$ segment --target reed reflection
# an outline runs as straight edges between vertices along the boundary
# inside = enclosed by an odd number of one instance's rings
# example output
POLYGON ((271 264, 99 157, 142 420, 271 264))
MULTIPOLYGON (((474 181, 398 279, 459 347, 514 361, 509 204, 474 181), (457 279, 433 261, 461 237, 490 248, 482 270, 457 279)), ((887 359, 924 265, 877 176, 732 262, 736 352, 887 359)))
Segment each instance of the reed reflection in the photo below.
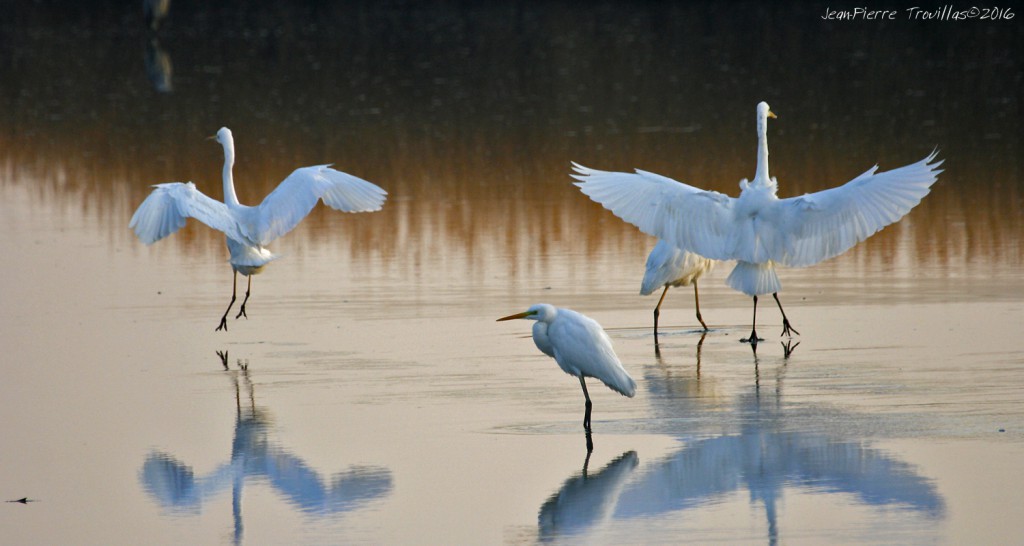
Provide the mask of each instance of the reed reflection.
POLYGON ((248 363, 239 361, 235 370, 230 369, 227 352, 217 353, 233 384, 236 401, 236 419, 230 459, 205 475, 197 476, 191 467, 169 453, 154 452, 147 456, 139 475, 141 485, 161 506, 175 513, 199 515, 202 511, 202 506, 230 488, 234 529, 234 542, 240 544, 244 530, 242 506, 245 483, 266 483, 289 504, 299 511, 312 517, 330 517, 360 509, 389 495, 393 487, 391 471, 384 467, 355 465, 326 479, 304 461, 273 438, 270 413, 256 404, 253 384, 249 376, 248 363))
MULTIPOLYGON (((638 258, 635 248, 646 238, 604 219, 605 214, 568 187, 569 157, 619 170, 636 166, 728 193, 753 167, 744 135, 750 98, 736 97, 737 81, 769 91, 786 116, 774 145, 788 197, 847 180, 873 161, 893 166, 917 153, 909 143, 938 143, 950 169, 908 225, 884 231, 843 259, 853 278, 863 279, 880 266, 918 269, 939 276, 1013 274, 1023 262, 1021 195, 1018 85, 1020 24, 997 31, 967 24, 934 33, 918 26, 892 35, 883 48, 873 36, 840 26, 794 32, 779 42, 777 31, 794 25, 786 9, 737 9, 711 4, 687 8, 658 2, 580 11, 555 3, 485 7, 429 5, 397 17, 392 7, 365 2, 320 6, 259 3, 241 11, 231 2, 175 12, 173 22, 160 28, 160 44, 174 44, 175 78, 190 86, 157 98, 138 75, 138 49, 150 36, 132 5, 129 29, 83 26, 78 14, 56 21, 42 5, 26 7, 8 39, 19 44, 16 63, 0 63, 0 106, 9 116, 0 135, 0 162, 15 165, 5 183, 32 185, 40 210, 78 209, 109 229, 113 245, 125 242, 124 220, 153 184, 196 172, 198 187, 208 187, 218 169, 199 139, 211 128, 232 122, 249 134, 271 135, 247 151, 249 164, 237 174, 254 182, 239 198, 261 198, 295 165, 329 160, 387 186, 397 205, 380 217, 357 221, 351 241, 338 246, 314 235, 341 226, 331 215, 317 215, 297 238, 309 247, 380 259, 385 266, 422 277, 454 271, 480 279, 542 272, 555 279, 574 267, 555 270, 553 255, 618 256, 619 264, 638 258), (69 50, 88 52, 67 68, 59 64, 69 50), (826 33, 844 47, 819 47, 826 33), (443 270, 423 261, 434 257, 450 265, 443 270), (682 74, 701 74, 700 87, 682 74), (879 151, 879 142, 898 143, 879 151)), ((170 243, 190 253, 222 254, 217 236, 196 231, 189 236, 207 242, 197 247, 183 239, 170 243)))

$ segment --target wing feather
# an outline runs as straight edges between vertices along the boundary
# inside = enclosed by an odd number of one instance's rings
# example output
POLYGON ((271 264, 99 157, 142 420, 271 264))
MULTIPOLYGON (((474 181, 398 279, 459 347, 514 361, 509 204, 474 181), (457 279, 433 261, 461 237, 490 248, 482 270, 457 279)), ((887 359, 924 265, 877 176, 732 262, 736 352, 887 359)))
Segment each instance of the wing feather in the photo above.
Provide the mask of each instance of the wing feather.
POLYGON ((156 184, 153 191, 143 202, 132 216, 129 226, 144 244, 151 244, 175 232, 185 225, 187 218, 194 218, 210 227, 225 233, 228 237, 241 241, 247 240, 231 215, 226 205, 205 195, 197 189, 193 183, 175 183, 156 184))
POLYGON ((257 208, 257 219, 254 236, 259 244, 264 245, 292 230, 302 219, 306 217, 320 199, 331 208, 345 212, 368 212, 380 210, 386 200, 387 192, 374 184, 354 176, 336 170, 327 165, 298 168, 269 194, 257 208))
POLYGON ((596 321, 577 312, 566 309, 558 309, 559 317, 549 325, 548 335, 551 341, 555 359, 563 370, 570 374, 598 378, 610 388, 630 398, 635 394, 636 384, 624 369, 613 349, 610 338, 596 321))
POLYGON ((887 226, 901 219, 926 196, 942 171, 939 167, 943 161, 936 161, 937 151, 915 163, 880 173, 873 167, 844 185, 803 196, 779 200, 775 205, 778 209, 779 231, 787 234, 770 252, 774 261, 793 267, 807 266, 838 255, 887 226))
POLYGON ((634 173, 619 173, 594 170, 573 163, 577 185, 589 197, 647 234, 663 239, 677 247, 716 260, 736 259, 753 263, 775 262, 792 267, 808 266, 838 255, 903 217, 926 196, 937 179, 942 161, 936 161, 937 150, 911 165, 879 173, 876 165, 844 185, 803 196, 779 200, 771 198, 753 210, 741 214, 737 212, 737 200, 717 192, 701 190, 659 175, 638 170, 634 173))
POLYGON ((674 286, 688 286, 699 277, 713 268, 715 263, 696 254, 678 249, 664 240, 659 240, 649 254, 645 267, 645 273, 641 283, 640 295, 648 295, 667 284, 674 286))
POLYGON ((640 170, 630 173, 599 171, 573 163, 574 177, 582 192, 617 216, 634 225, 647 234, 666 240, 674 246, 713 259, 734 259, 730 250, 735 246, 736 231, 732 222, 735 199, 718 192, 699 189, 663 176, 640 170))

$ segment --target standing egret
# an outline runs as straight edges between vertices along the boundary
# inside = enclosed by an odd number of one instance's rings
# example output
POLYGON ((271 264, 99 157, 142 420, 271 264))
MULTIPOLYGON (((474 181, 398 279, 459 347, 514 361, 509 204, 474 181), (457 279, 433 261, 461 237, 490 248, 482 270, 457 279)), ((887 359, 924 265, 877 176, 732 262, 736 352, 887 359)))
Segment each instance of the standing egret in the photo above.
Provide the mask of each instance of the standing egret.
POLYGON ((331 208, 345 212, 368 212, 380 210, 388 193, 374 184, 324 165, 299 168, 291 174, 256 207, 240 204, 235 191, 232 173, 235 153, 232 132, 224 126, 212 137, 224 147, 223 184, 224 202, 219 202, 201 193, 192 182, 158 184, 133 215, 129 225, 142 242, 148 245, 176 232, 191 217, 225 234, 234 273, 232 298, 216 330, 227 329, 227 316, 236 299, 237 277, 239 273, 249 277, 245 296, 236 319, 246 315, 245 305, 250 295, 252 276, 261 272, 268 263, 277 257, 264 246, 290 231, 309 213, 320 199, 331 208))
POLYGON ((730 287, 754 297, 754 325, 750 338, 740 340, 757 346, 756 309, 758 295, 772 294, 783 315, 783 335, 800 334, 788 322, 777 295, 781 285, 775 271, 775 264, 793 267, 809 266, 838 255, 903 217, 927 195, 941 172, 936 150, 918 162, 885 172, 877 172, 877 165, 842 186, 797 197, 782 199, 777 198, 777 180, 768 175, 767 119, 776 117, 764 101, 757 105, 758 154, 754 180, 740 182, 741 193, 736 199, 717 192, 703 190, 650 172, 619 173, 594 170, 572 163, 582 192, 643 232, 666 240, 677 247, 715 260, 738 260, 726 282, 730 287))
POLYGON ((592 404, 585 381, 585 377, 597 378, 614 391, 631 398, 635 395, 636 384, 623 367, 613 349, 610 339, 599 324, 587 316, 566 308, 557 308, 548 304, 537 304, 530 307, 527 311, 497 319, 501 321, 516 319, 527 319, 536 321, 532 329, 532 337, 537 347, 544 353, 554 358, 563 371, 573 376, 578 377, 585 396, 585 407, 584 428, 589 433, 592 404))
POLYGON ((690 252, 681 250, 660 239, 649 255, 646 262, 646 270, 642 282, 640 295, 649 295, 659 287, 664 286, 662 294, 654 310, 654 335, 657 342, 660 307, 670 287, 687 286, 692 284, 694 288, 696 316, 705 331, 709 330, 702 318, 699 306, 699 301, 697 281, 702 275, 711 271, 714 266, 714 261, 690 252))

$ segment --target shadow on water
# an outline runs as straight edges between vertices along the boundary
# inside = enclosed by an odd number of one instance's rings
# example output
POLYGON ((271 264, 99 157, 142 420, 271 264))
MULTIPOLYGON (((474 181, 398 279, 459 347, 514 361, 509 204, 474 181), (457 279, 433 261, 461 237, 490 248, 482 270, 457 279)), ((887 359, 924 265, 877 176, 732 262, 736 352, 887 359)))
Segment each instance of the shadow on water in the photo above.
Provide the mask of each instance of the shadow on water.
POLYGON ((588 473, 586 461, 582 472, 568 480, 540 509, 539 532, 542 541, 582 535, 609 521, 621 526, 630 521, 666 521, 667 514, 681 514, 724 501, 728 496, 745 491, 751 504, 763 511, 768 544, 785 543, 785 529, 781 529, 781 500, 788 495, 845 495, 839 503, 886 510, 890 519, 876 523, 878 534, 908 529, 916 535, 946 517, 946 503, 931 480, 919 474, 915 467, 865 441, 847 439, 830 430, 823 410, 815 433, 793 429, 783 389, 789 351, 785 347, 774 371, 766 379, 761 360, 755 353, 753 385, 727 401, 716 396, 715 381, 701 378, 701 342, 696 347, 697 367, 680 375, 681 368, 667 364, 660 354, 643 372, 652 408, 651 421, 669 423, 682 446, 669 454, 639 467, 637 453, 627 452, 596 473, 588 473), (700 430, 714 428, 724 421, 740 423, 736 432, 707 436, 700 430), (727 420, 722 412, 733 414, 727 420))
POLYGON ((248 362, 239 361, 237 370, 229 369, 227 352, 217 353, 234 387, 237 411, 230 459, 204 476, 196 476, 192 468, 169 453, 155 452, 148 455, 139 474, 141 485, 163 507, 178 513, 197 514, 202 513, 202 504, 230 487, 235 542, 240 544, 243 533, 242 497, 245 483, 267 483, 291 505, 304 514, 315 517, 326 517, 356 510, 371 502, 385 498, 391 493, 394 483, 389 469, 373 466, 355 466, 325 479, 305 462, 273 440, 270 413, 256 404, 253 383, 249 375, 248 362))

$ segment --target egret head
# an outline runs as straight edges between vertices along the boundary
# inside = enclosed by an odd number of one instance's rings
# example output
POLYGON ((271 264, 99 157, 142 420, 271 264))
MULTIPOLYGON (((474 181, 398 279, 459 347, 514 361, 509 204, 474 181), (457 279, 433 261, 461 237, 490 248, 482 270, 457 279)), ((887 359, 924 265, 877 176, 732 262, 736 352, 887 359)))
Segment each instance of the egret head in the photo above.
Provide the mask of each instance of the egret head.
POLYGON ((215 135, 210 138, 215 140, 223 145, 229 143, 233 143, 233 136, 231 130, 225 127, 221 127, 215 135))
POLYGON ((511 315, 497 319, 497 321, 503 321, 517 319, 522 319, 535 320, 545 322, 551 322, 557 313, 557 309, 553 306, 549 304, 535 304, 523 312, 511 315))
POLYGON ((216 141, 222 145, 225 157, 225 169, 229 169, 233 166, 234 160, 234 149, 233 136, 231 130, 223 126, 216 134, 206 138, 216 141))
POLYGON ((770 109, 769 105, 765 102, 760 102, 757 106, 757 127, 759 135, 765 135, 767 132, 767 118, 776 118, 775 114, 770 109))
POLYGON ((770 109, 769 105, 765 102, 761 101, 757 106, 757 115, 759 119, 775 118, 777 117, 770 109))

